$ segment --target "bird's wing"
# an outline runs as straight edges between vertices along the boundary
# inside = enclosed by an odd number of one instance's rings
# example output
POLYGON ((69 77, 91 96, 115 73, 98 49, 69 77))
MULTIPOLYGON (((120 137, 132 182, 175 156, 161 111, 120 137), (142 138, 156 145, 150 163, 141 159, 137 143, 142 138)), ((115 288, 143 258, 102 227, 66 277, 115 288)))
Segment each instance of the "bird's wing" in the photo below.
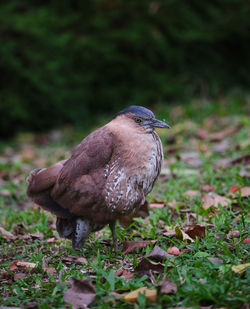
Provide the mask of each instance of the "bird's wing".
POLYGON ((101 195, 106 179, 104 173, 105 166, 109 163, 112 155, 114 143, 114 135, 105 126, 93 132, 88 136, 77 146, 69 160, 64 165, 51 192, 51 195, 54 200, 64 208, 68 209, 72 213, 78 216, 84 216, 89 209, 101 203, 102 195, 101 195))

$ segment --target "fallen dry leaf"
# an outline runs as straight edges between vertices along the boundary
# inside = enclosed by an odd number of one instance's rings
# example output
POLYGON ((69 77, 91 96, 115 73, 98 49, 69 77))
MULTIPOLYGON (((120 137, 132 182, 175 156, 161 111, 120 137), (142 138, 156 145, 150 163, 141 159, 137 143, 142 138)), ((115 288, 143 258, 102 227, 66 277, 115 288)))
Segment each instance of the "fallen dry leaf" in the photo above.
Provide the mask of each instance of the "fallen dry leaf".
POLYGON ((162 263, 158 262, 153 262, 146 259, 143 259, 137 266, 135 269, 135 273, 139 274, 140 275, 149 275, 151 271, 155 273, 161 274, 164 270, 164 266, 162 263))
POLYGON ((48 273, 52 275, 56 275, 57 274, 57 270, 53 267, 44 267, 43 270, 48 273))
POLYGON ((196 168, 202 167, 203 163, 199 158, 200 156, 198 152, 187 152, 185 153, 181 153, 180 155, 180 159, 190 166, 196 168))
POLYGON ((250 267, 250 263, 246 263, 246 264, 233 265, 232 268, 232 270, 236 273, 240 274, 244 273, 247 267, 250 267))
POLYGON ((185 192, 184 195, 191 196, 189 197, 194 197, 198 195, 199 192, 195 190, 189 190, 185 192))
POLYGON ((223 261, 221 259, 210 257, 207 258, 207 259, 214 264, 219 264, 217 265, 222 264, 223 264, 223 261))
POLYGON ((62 261, 68 263, 82 264, 81 263, 87 264, 88 262, 86 258, 84 257, 72 255, 68 256, 66 256, 62 257, 62 261))
POLYGON ((11 196, 11 192, 9 190, 5 189, 1 189, 0 191, 0 195, 6 197, 10 197, 11 196))
POLYGON ((207 209, 213 206, 214 207, 218 207, 219 204, 224 207, 229 205, 228 204, 231 202, 230 199, 227 198, 219 195, 213 192, 209 192, 208 194, 204 194, 203 193, 201 202, 204 208, 207 209))
POLYGON ((162 261, 167 259, 173 256, 167 252, 159 247, 160 246, 155 246, 152 251, 151 251, 147 257, 148 258, 155 260, 159 262, 163 262, 162 261))
POLYGON ((216 144, 212 147, 212 151, 218 153, 223 153, 225 152, 232 147, 232 143, 228 140, 222 140, 222 141, 216 144))
POLYGON ((171 255, 178 256, 181 254, 180 250, 176 247, 174 246, 169 248, 168 247, 167 253, 171 255))
POLYGON ((162 235, 168 237, 176 236, 176 234, 175 230, 168 230, 168 231, 163 233, 162 235))
POLYGON ((119 299, 124 298, 124 296, 127 294, 123 293, 118 293, 117 291, 113 291, 109 293, 109 297, 110 295, 111 297, 105 299, 104 301, 105 303, 110 302, 115 303, 115 301, 119 299))
POLYGON ((237 158, 233 160, 232 161, 232 165, 238 165, 243 163, 245 165, 249 165, 250 163, 250 154, 246 154, 248 155, 244 155, 237 158))
POLYGON ((93 285, 89 280, 85 278, 81 279, 72 278, 71 283, 71 287, 67 290, 64 293, 64 301, 70 303, 74 309, 83 308, 91 303, 94 299, 96 295, 94 286, 93 285))
POLYGON ((57 240, 57 238, 56 237, 52 237, 48 239, 47 238, 47 243, 50 243, 58 241, 57 240))
POLYGON ((214 164, 213 164, 215 168, 219 169, 221 168, 223 169, 231 165, 232 161, 232 159, 230 158, 223 158, 221 159, 220 159, 214 162, 214 164))
POLYGON ((36 268, 36 264, 34 263, 19 261, 18 260, 11 263, 11 264, 9 268, 12 271, 20 269, 24 269, 22 270, 28 271, 32 270, 36 268))
POLYGON ((144 287, 142 287, 138 289, 131 292, 124 296, 124 300, 128 302, 135 303, 138 299, 138 297, 139 293, 144 294, 147 300, 154 302, 156 302, 157 298, 157 291, 155 290, 148 289, 144 287))
POLYGON ((129 271, 125 269, 123 267, 119 268, 118 270, 116 270, 114 274, 116 275, 114 276, 122 277, 129 280, 130 279, 134 277, 134 274, 133 274, 129 271))
POLYGON ((246 186, 242 187, 238 185, 236 185, 232 186, 229 190, 228 195, 232 196, 233 198, 237 197, 237 192, 241 197, 245 197, 250 196, 250 186, 246 186))
POLYGON ((149 206, 149 208, 163 208, 165 204, 163 203, 150 203, 149 206))
POLYGON ((234 185, 232 186, 231 186, 228 192, 229 194, 233 192, 235 192, 239 190, 240 187, 241 189, 241 186, 239 185, 234 185))
POLYGON ((14 276, 14 280, 21 279, 21 280, 25 278, 26 276, 27 278, 27 274, 25 273, 15 273, 14 276))
POLYGON ((247 239, 244 239, 242 243, 245 244, 246 244, 250 243, 250 238, 245 238, 247 239))
POLYGON ((232 126, 228 127, 223 130, 209 134, 207 135, 206 139, 210 141, 220 141, 225 138, 225 137, 230 136, 238 131, 239 127, 240 126, 232 126))
POLYGON ((5 230, 4 228, 0 227, 0 234, 4 236, 2 237, 8 240, 14 240, 17 238, 10 232, 5 230))
POLYGON ((240 231, 236 230, 234 231, 229 231, 227 235, 227 238, 230 239, 235 238, 239 238, 240 236, 240 231))
POLYGON ((141 249, 149 245, 151 244, 149 243, 155 244, 156 242, 156 240, 144 240, 142 241, 126 241, 122 242, 123 247, 122 252, 125 254, 136 252, 136 249, 141 249))
POLYGON ((175 228, 176 236, 181 239, 184 240, 186 240, 190 242, 194 242, 194 240, 187 234, 181 229, 177 226, 175 228))
POLYGON ((203 186, 201 190, 205 192, 206 191, 212 191, 216 188, 214 187, 216 186, 206 185, 204 186, 203 186))
POLYGON ((197 237, 201 238, 205 236, 205 227, 204 225, 196 224, 197 225, 192 225, 187 227, 187 229, 185 229, 185 233, 189 235, 192 239, 195 239, 197 237))
POLYGON ((9 272, 4 269, 2 271, 1 269, 0 276, 0 280, 12 278, 13 277, 13 273, 9 272))
POLYGON ((160 293, 163 294, 168 294, 173 293, 174 295, 177 291, 177 287, 175 283, 174 283, 166 277, 162 283, 161 283, 159 287, 160 287, 160 293))

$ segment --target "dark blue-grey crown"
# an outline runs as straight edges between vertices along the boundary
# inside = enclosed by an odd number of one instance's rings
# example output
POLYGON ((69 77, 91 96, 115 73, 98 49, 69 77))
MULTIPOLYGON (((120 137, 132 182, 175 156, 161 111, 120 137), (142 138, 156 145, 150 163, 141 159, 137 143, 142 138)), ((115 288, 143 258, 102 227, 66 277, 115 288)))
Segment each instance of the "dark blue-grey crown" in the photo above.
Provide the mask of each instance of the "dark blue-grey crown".
POLYGON ((139 106, 133 105, 127 108, 126 108, 118 113, 116 115, 114 118, 120 115, 130 113, 135 114, 133 115, 141 117, 146 118, 155 118, 155 116, 153 112, 146 108, 142 106, 139 106))

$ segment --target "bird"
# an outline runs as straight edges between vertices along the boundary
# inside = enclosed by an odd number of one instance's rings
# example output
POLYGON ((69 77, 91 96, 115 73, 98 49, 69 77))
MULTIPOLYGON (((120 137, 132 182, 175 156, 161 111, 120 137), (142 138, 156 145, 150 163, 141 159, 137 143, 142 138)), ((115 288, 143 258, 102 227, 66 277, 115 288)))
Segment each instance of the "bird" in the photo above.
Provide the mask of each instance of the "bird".
POLYGON ((157 120, 153 112, 142 106, 132 105, 117 113, 110 122, 94 131, 84 138, 78 146, 74 149, 70 158, 56 163, 46 168, 32 170, 27 179, 27 194, 30 199, 44 209, 50 212, 56 216, 56 228, 61 238, 71 239, 73 249, 80 250, 91 233, 99 230, 109 224, 112 234, 114 248, 118 249, 118 244, 116 232, 116 219, 135 213, 145 202, 145 198, 151 191, 160 173, 163 160, 163 147, 155 128, 170 128, 165 121, 157 120))

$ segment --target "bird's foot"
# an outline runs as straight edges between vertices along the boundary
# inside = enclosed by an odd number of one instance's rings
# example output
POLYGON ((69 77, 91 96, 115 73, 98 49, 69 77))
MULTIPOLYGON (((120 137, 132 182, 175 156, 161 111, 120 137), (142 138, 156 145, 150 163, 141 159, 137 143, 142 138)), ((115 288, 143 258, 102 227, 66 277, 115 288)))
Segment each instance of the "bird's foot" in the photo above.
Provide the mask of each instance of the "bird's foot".
POLYGON ((113 241, 114 245, 114 250, 117 251, 118 251, 119 247, 118 249, 118 244, 116 230, 115 224, 116 226, 116 221, 115 221, 109 224, 112 234, 113 241))
POLYGON ((89 221, 78 218, 75 222, 75 226, 74 231, 72 237, 72 245, 73 249, 78 250, 80 250, 83 246, 91 231, 91 227, 89 221))

